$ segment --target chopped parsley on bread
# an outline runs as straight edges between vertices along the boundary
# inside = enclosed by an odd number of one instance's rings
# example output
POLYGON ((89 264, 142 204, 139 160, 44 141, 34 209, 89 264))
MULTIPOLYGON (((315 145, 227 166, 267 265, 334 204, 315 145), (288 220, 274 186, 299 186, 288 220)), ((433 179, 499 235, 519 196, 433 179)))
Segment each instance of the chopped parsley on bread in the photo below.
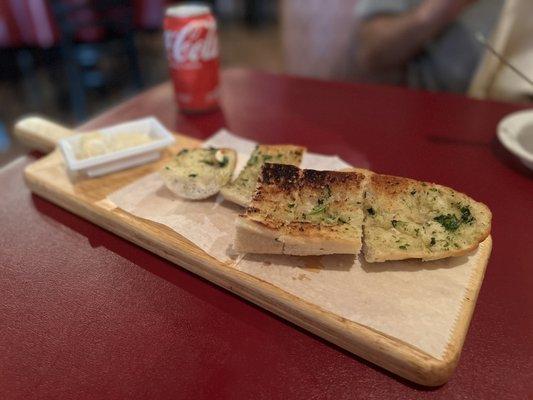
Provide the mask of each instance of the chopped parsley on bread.
POLYGON ((370 173, 365 194, 364 246, 363 251, 367 262, 377 262, 415 258, 430 260, 463 255, 474 249, 489 235, 491 226, 491 213, 488 207, 455 190, 440 185, 418 181, 406 178, 370 173))
POLYGON ((473 250, 489 235, 491 226, 491 212, 486 206, 457 191, 440 185, 404 178, 378 174, 365 170, 354 170, 349 172, 302 170, 292 166, 266 163, 261 172, 258 187, 246 212, 237 218, 234 248, 239 252, 299 255, 342 254, 358 254, 363 241, 363 253, 367 262, 378 262, 415 258, 425 260, 432 260, 463 255, 473 250))
POLYGON ((228 184, 221 189, 221 193, 225 199, 244 207, 248 206, 254 193, 262 166, 266 163, 289 164, 299 166, 306 148, 293 145, 258 145, 252 153, 245 166, 236 179, 236 180, 228 184))
POLYGON ((262 168, 257 189, 246 212, 238 217, 234 249, 239 252, 303 255, 342 254, 358 254, 361 247, 361 240, 363 216, 362 208, 364 175, 356 172, 302 170, 292 165, 274 164, 267 163, 262 168))
POLYGON ((252 153, 246 165, 235 181, 230 182, 236 163, 236 152, 230 149, 198 148, 181 150, 160 173, 167 187, 181 197, 188 199, 205 199, 220 191, 226 199, 248 208, 237 218, 234 248, 237 252, 248 253, 300 255, 357 254, 362 250, 367 263, 409 259, 433 260, 463 255, 475 249, 490 233, 492 216, 488 207, 453 189, 439 185, 406 178, 377 174, 369 170, 327 171, 303 170, 297 167, 301 162, 305 148, 291 145, 259 145, 252 153))
POLYGON ((168 189, 183 198, 194 200, 203 199, 207 198, 219 192, 221 187, 230 181, 235 168, 236 160, 236 152, 231 149, 201 148, 194 148, 192 149, 183 149, 160 171, 160 175, 168 189))

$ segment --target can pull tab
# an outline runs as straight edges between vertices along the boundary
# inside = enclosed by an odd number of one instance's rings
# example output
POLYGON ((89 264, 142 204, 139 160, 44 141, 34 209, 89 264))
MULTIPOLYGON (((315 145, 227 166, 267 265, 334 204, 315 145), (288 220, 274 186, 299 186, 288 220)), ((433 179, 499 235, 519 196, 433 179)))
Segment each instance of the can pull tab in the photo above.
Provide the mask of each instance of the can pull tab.
POLYGON ((60 139, 73 135, 74 131, 66 127, 41 117, 37 116, 31 116, 20 119, 14 126, 14 135, 21 143, 30 148, 44 153, 48 153, 54 150, 60 139))

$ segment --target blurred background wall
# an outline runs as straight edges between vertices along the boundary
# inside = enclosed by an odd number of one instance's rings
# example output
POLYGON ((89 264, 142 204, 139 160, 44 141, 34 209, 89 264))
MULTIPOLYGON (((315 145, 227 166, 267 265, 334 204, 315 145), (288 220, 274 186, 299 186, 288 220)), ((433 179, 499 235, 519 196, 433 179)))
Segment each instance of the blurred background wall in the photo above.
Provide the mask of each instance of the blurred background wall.
POLYGON ((355 67, 355 36, 356 20, 354 10, 358 0, 330 0, 326 1, 316 0, 288 0, 280 2, 281 25, 284 65, 285 70, 292 74, 331 79, 353 80, 356 76, 355 67))
MULTIPOLYGON (((22 115, 30 113, 40 113, 65 124, 75 125, 145 88, 164 81, 168 78, 167 64, 164 52, 161 27, 165 7, 180 2, 161 0, 0 0, 0 131, 0 166, 25 151, 11 138, 10 130, 14 121, 22 115)), ((284 71, 279 18, 280 2, 272 0, 210 0, 218 19, 222 67, 241 66, 276 72, 284 71)))
MULTIPOLYGON (((0 141, 0 166, 25 151, 11 139, 10 130, 13 122, 25 114, 38 113, 72 126, 142 90, 166 80, 168 75, 161 28, 165 7, 181 2, 177 0, 0 0, 0 141)), ((208 0, 219 22, 220 57, 222 67, 244 67, 325 79, 355 81, 358 77, 356 65, 356 4, 363 5, 363 0, 208 0)), ((532 74, 533 46, 531 16, 533 12, 533 0, 505 0, 505 6, 492 41, 500 52, 532 74)), ((469 94, 484 98, 493 93, 506 93, 492 98, 516 99, 516 91, 507 94, 506 89, 517 87, 529 96, 533 96, 530 86, 491 55, 486 53, 469 94)), ((469 0, 470 3, 501 0, 469 0)))

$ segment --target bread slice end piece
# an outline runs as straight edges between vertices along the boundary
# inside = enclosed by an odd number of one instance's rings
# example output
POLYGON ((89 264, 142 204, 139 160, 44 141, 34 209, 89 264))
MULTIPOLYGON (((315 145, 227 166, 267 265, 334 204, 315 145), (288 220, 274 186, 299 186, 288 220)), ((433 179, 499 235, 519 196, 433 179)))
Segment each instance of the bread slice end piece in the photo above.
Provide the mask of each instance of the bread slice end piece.
POLYGON ((490 234, 492 214, 486 205, 450 188, 431 183, 416 181, 411 179, 384 175, 372 174, 365 201, 364 244, 363 252, 367 262, 379 262, 412 259, 427 261, 466 255, 475 250, 490 234))

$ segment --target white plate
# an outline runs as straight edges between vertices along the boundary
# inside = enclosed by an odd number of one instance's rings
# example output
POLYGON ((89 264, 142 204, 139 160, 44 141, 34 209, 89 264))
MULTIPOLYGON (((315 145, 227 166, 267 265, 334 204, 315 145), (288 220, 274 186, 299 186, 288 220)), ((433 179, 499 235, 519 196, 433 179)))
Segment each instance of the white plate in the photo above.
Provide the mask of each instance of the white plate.
POLYGON ((521 159, 521 160, 528 168, 533 169, 533 110, 527 110, 525 111, 515 112, 502 119, 498 125, 497 134, 500 141, 508 150, 521 159))
POLYGON ((99 176, 120 170, 136 166, 153 161, 159 158, 163 149, 175 141, 173 135, 155 118, 150 117, 128 122, 97 130, 106 137, 112 137, 117 134, 133 132, 144 133, 155 139, 147 143, 140 145, 123 149, 118 151, 84 159, 77 159, 75 150, 78 146, 83 133, 71 136, 60 140, 59 145, 66 161, 68 167, 71 171, 82 172, 91 177, 99 176))

